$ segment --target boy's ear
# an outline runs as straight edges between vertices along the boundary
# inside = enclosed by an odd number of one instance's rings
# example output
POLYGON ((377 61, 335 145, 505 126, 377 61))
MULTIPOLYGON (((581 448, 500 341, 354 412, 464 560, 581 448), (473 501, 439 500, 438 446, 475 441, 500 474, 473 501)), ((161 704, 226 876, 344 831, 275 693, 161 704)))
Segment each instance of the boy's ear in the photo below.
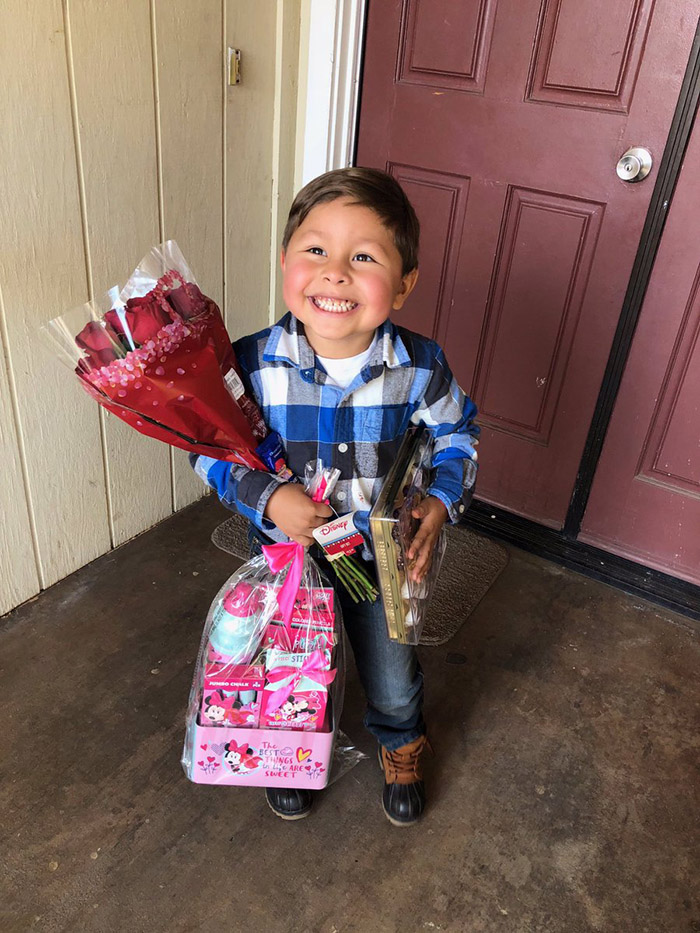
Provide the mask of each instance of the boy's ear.
POLYGON ((402 278, 400 287, 396 294, 393 304, 393 310, 399 310, 403 305, 413 289, 418 278, 418 268, 414 268, 402 278))
POLYGON ((282 272, 284 272, 285 266, 285 249, 281 247, 280 258, 280 264, 282 272))

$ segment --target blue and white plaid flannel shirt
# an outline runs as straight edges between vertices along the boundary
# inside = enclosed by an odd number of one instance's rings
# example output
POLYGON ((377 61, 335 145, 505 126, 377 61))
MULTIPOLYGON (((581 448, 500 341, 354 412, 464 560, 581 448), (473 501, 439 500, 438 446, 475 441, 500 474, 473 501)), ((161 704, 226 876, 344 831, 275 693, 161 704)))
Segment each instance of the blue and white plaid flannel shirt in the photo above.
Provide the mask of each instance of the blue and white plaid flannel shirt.
MULTIPOLYGON (((466 467, 465 462, 476 460, 474 444, 480 430, 474 423, 477 407, 461 390, 448 367, 443 351, 435 342, 387 321, 378 330, 378 337, 367 363, 346 390, 328 383, 326 373, 304 335, 304 327, 289 312, 275 325, 232 344, 249 394, 258 402, 268 426, 278 432, 285 448, 287 464, 294 474, 302 479, 306 462, 320 459, 325 467, 337 467, 341 474, 329 503, 339 515, 355 510, 355 524, 365 536, 369 537, 369 511, 397 454, 401 441, 411 425, 426 425, 435 438, 433 462, 436 466, 429 492, 445 504, 452 522, 459 521, 471 497, 473 466, 466 467)), ((189 458, 197 474, 216 491, 223 504, 245 516, 273 540, 288 540, 263 514, 268 500, 281 481, 274 475, 192 453, 189 458)))

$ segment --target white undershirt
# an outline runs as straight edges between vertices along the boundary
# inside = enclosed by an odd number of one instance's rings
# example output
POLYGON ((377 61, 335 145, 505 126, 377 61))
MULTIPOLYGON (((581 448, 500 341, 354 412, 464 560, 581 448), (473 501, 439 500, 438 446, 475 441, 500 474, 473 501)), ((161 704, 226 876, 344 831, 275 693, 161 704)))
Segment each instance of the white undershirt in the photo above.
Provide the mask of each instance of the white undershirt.
POLYGON ((317 359, 321 362, 327 374, 327 384, 336 386, 343 390, 347 389, 354 379, 362 369, 369 358, 377 341, 377 333, 368 348, 360 354, 348 358, 336 359, 331 359, 317 355, 317 359))

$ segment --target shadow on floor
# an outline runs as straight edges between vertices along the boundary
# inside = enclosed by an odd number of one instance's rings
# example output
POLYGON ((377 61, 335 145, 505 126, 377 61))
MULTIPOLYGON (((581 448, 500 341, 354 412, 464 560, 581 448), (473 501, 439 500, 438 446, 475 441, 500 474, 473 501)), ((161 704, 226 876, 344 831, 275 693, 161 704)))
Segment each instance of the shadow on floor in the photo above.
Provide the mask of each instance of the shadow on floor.
POLYGON ((428 767, 429 808, 421 825, 394 829, 380 812, 381 779, 371 738, 361 728, 363 697, 350 664, 343 728, 370 757, 318 797, 312 817, 293 825, 277 820, 265 806, 262 790, 197 786, 187 782, 180 767, 184 711, 207 605, 237 563, 208 541, 224 512, 210 497, 88 566, 0 621, 2 862, 0 928, 5 933, 29 930, 116 933, 230 930, 275 933, 408 933, 427 931, 531 933, 682 933, 700 930, 698 831, 698 631, 694 622, 512 548, 510 564, 455 638, 442 647, 420 649, 427 683, 427 714, 436 755, 428 767))

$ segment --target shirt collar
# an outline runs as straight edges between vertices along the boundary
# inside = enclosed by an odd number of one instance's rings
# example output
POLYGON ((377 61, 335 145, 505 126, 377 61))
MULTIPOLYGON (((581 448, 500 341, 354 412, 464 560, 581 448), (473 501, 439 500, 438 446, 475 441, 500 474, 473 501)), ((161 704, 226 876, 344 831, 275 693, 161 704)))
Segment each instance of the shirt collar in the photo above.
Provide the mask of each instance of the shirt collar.
MULTIPOLYGON (((305 372, 315 370, 315 355, 305 336, 304 327, 289 311, 279 322, 272 327, 263 354, 263 361, 268 362, 285 362, 305 372)), ((378 329, 378 338, 373 351, 365 366, 384 366, 391 369, 410 365, 411 361, 406 347, 397 327, 388 319, 378 329)))

